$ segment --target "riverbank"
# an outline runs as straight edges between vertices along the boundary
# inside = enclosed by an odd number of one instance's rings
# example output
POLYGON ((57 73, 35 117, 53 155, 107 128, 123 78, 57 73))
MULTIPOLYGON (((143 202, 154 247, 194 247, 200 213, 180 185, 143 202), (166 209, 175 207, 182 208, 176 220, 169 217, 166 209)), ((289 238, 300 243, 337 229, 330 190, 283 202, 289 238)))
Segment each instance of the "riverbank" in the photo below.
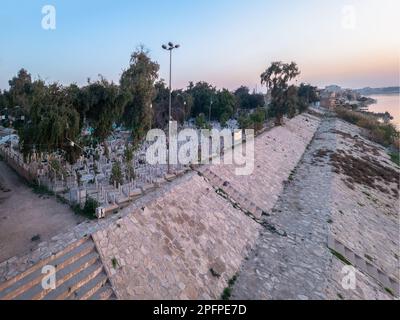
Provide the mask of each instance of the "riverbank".
POLYGON ((397 249, 399 245, 399 222, 398 217, 400 168, 391 162, 384 148, 362 137, 363 130, 319 109, 315 109, 285 122, 285 126, 272 128, 255 139, 255 171, 249 176, 237 177, 233 166, 212 165, 196 168, 191 172, 140 199, 118 213, 103 220, 86 222, 43 243, 29 255, 14 258, 0 265, 1 280, 9 279, 83 237, 91 236, 117 297, 121 299, 210 299, 229 298, 233 291, 233 298, 254 299, 389 299, 397 293, 390 281, 399 282, 397 249), (342 271, 348 262, 356 268, 356 285, 354 290, 346 290, 341 286, 343 278, 342 271))
POLYGON ((251 255, 244 263, 233 287, 233 298, 238 299, 299 299, 303 300, 314 299, 365 299, 382 300, 391 299, 399 293, 395 288, 399 281, 399 258, 398 254, 399 242, 399 167, 391 162, 384 148, 362 137, 362 129, 333 117, 328 117, 323 122, 273 210, 274 214, 265 218, 266 223, 274 226, 281 232, 277 233, 267 230, 263 230, 251 255), (355 280, 354 287, 342 287, 344 277, 350 273, 344 268, 348 265, 355 267, 355 280), (387 279, 393 279, 393 284, 387 279))

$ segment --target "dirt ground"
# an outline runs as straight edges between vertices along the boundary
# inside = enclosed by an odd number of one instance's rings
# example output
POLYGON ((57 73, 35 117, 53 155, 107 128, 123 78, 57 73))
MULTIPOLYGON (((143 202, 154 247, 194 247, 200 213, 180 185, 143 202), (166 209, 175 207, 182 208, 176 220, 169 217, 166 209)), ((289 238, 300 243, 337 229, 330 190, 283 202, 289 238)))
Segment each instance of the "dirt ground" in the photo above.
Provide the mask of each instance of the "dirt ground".
POLYGON ((44 196, 35 194, 17 174, 2 161, 0 161, 0 263, 11 257, 25 253, 34 248, 41 242, 49 239, 70 227, 84 221, 84 218, 74 214, 68 205, 61 204, 53 197, 44 196))

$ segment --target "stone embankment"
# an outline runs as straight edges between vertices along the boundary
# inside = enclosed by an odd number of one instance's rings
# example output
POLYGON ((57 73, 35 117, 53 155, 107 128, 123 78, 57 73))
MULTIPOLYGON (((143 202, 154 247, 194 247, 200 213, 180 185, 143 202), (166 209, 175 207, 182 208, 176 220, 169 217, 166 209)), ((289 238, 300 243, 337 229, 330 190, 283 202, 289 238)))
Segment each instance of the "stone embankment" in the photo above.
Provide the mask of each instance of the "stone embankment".
POLYGON ((273 230, 263 229, 254 251, 242 267, 237 281, 233 289, 233 296, 237 299, 392 299, 399 294, 399 234, 399 167, 390 161, 389 157, 383 148, 362 137, 362 132, 359 128, 332 117, 326 117, 323 122, 273 210, 274 214, 264 218, 265 223, 273 225, 280 233, 273 230))
POLYGON ((167 299, 196 298, 213 299, 218 298, 229 280, 235 275, 257 239, 260 230, 274 228, 263 223, 262 217, 271 214, 277 200, 291 174, 312 138, 320 122, 320 118, 310 114, 305 114, 288 121, 282 128, 274 128, 257 137, 255 143, 255 171, 249 176, 235 176, 235 166, 212 165, 201 168, 165 185, 161 189, 151 192, 117 214, 103 220, 81 224, 43 244, 35 251, 25 256, 12 258, 0 265, 0 279, 7 280, 85 236, 92 235, 101 258, 117 298, 133 299, 160 298, 167 299))

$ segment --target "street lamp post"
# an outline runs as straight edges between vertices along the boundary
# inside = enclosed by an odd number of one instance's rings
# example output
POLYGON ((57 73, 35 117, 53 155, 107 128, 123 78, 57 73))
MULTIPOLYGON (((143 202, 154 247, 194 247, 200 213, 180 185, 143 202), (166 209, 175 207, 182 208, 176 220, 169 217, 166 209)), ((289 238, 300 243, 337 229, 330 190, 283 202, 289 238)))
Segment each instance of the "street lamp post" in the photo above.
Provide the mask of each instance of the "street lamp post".
MULTIPOLYGON (((172 52, 175 49, 177 49, 181 46, 178 44, 174 44, 170 42, 166 45, 162 45, 163 50, 168 50, 170 55, 170 64, 169 83, 169 106, 168 125, 168 131, 170 131, 170 125, 172 118, 171 116, 172 100, 172 52)), ((170 173, 170 160, 169 151, 170 142, 168 138, 168 158, 167 156, 168 173, 170 173)))

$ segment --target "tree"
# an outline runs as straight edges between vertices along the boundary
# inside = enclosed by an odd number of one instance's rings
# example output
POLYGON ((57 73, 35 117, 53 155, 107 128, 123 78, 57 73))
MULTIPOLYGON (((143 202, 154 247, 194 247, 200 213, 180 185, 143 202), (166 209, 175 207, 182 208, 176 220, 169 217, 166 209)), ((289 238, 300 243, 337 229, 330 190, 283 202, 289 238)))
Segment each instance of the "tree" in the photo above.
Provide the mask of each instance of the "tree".
POLYGON ((126 104, 130 97, 126 92, 120 90, 118 86, 112 83, 107 82, 103 77, 98 81, 93 83, 89 83, 87 87, 84 88, 88 105, 87 110, 87 119, 94 129, 94 136, 99 139, 99 141, 103 143, 105 150, 105 154, 108 155, 108 148, 106 140, 112 132, 114 123, 120 118, 124 110, 126 104))
POLYGON ((82 89, 75 84, 72 84, 65 88, 65 98, 67 103, 79 113, 80 117, 80 121, 81 129, 85 124, 86 114, 88 111, 90 106, 88 102, 88 98, 86 94, 88 92, 83 89, 82 89))
POLYGON ((296 117, 295 116, 297 112, 299 100, 298 93, 298 89, 296 86, 292 85, 288 87, 288 88, 285 92, 285 105, 284 109, 287 110, 287 116, 290 118, 296 117))
MULTIPOLYGON (((168 125, 169 105, 169 89, 163 80, 159 80, 155 85, 156 92, 156 96, 153 102, 153 123, 159 128, 163 128, 168 125)), ((193 100, 191 95, 186 92, 182 90, 174 90, 172 93, 171 114, 172 118, 182 124, 190 115, 193 104, 193 100)))
POLYGON ((266 118, 266 113, 264 108, 258 108, 250 115, 250 119, 252 123, 252 126, 255 131, 258 131, 262 129, 266 118))
POLYGON ((266 119, 266 110, 263 108, 258 108, 249 114, 245 113, 240 116, 238 120, 239 126, 242 129, 253 129, 257 131, 261 130, 266 119))
POLYGON ((128 128, 132 130, 132 134, 135 143, 138 143, 145 134, 146 130, 150 129, 152 118, 151 105, 156 93, 154 83, 158 77, 159 65, 151 60, 146 50, 142 47, 131 55, 130 65, 128 69, 123 72, 120 81, 121 88, 130 94, 130 98, 125 108, 123 116, 123 122, 128 128))
POLYGON ((67 161, 74 162, 80 151, 77 152, 75 147, 70 144, 70 140, 75 141, 78 139, 80 131, 79 118, 79 114, 67 105, 63 99, 62 87, 55 83, 47 86, 41 81, 35 83, 35 88, 32 101, 32 106, 29 108, 28 119, 23 126, 19 128, 20 144, 25 158, 34 151, 51 153, 62 149, 66 153, 67 161))
POLYGON ((132 181, 130 180, 135 179, 135 173, 133 164, 134 156, 134 148, 128 144, 125 147, 124 157, 126 169, 126 177, 127 181, 132 181))
POLYGON ((198 128, 203 129, 209 129, 209 126, 207 124, 206 118, 204 114, 202 113, 200 113, 195 119, 195 123, 198 128))
POLYGON ((319 101, 317 87, 312 86, 308 84, 302 83, 301 84, 298 90, 299 102, 299 112, 301 113, 305 111, 308 107, 310 103, 314 103, 318 101, 319 101))
POLYGON ((250 94, 250 92, 249 88, 245 86, 241 86, 234 93, 238 101, 238 108, 244 110, 256 109, 256 108, 265 106, 264 105, 264 98, 263 94, 259 94, 255 93, 250 94))
POLYGON ((32 79, 30 75, 26 69, 22 69, 18 72, 17 76, 12 78, 9 82, 10 90, 9 88, 10 107, 20 106, 28 111, 29 106, 30 108, 32 93, 32 79))
POLYGON ((280 62, 273 62, 270 67, 266 69, 266 71, 261 74, 261 83, 266 85, 267 89, 271 91, 271 96, 272 100, 270 104, 269 109, 270 114, 276 118, 275 123, 277 125, 282 125, 282 119, 284 115, 288 113, 288 107, 289 105, 286 100, 287 98, 287 91, 289 87, 289 81, 297 77, 300 73, 297 66, 294 62, 287 64, 280 62))
POLYGON ((209 115, 210 104, 215 102, 216 98, 216 89, 211 85, 206 82, 199 82, 194 85, 190 82, 186 92, 192 96, 193 102, 192 112, 192 116, 195 117, 202 113, 205 115, 209 115))
POLYGON ((225 125, 226 121, 232 117, 236 111, 237 107, 237 101, 235 96, 226 89, 217 92, 215 102, 212 107, 211 114, 212 118, 219 121, 223 125, 225 125))
POLYGON ((123 183, 123 176, 120 164, 119 162, 115 162, 112 167, 112 169, 110 179, 110 184, 122 185, 123 183))

